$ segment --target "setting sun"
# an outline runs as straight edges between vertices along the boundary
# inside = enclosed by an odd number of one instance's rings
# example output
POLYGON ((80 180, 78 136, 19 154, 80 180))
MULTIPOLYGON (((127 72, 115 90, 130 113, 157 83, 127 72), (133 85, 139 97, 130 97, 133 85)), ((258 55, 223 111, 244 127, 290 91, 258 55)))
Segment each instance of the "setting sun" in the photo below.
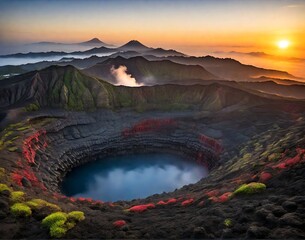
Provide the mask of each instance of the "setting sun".
POLYGON ((277 44, 279 48, 284 49, 286 49, 290 44, 291 43, 287 40, 280 40, 277 44))

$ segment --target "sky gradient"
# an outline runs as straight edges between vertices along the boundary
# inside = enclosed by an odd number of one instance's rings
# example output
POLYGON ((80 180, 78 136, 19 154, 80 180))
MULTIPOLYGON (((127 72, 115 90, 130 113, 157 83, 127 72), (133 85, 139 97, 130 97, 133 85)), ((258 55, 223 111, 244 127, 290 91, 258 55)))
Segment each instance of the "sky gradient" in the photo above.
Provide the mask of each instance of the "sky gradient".
POLYGON ((263 51, 273 54, 283 54, 296 57, 305 57, 305 48, 304 44, 305 34, 305 1, 299 0, 265 0, 261 1, 239 0, 194 0, 182 1, 162 0, 146 1, 132 0, 128 1, 60 0, 26 0, 0 0, 0 43, 25 43, 43 41, 70 42, 78 42, 97 37, 106 42, 119 45, 132 39, 136 39, 152 47, 176 48, 190 52, 208 48, 212 51, 223 50, 258 51, 263 51), (276 43, 282 39, 288 39, 291 43, 290 47, 284 51, 276 47, 276 43))

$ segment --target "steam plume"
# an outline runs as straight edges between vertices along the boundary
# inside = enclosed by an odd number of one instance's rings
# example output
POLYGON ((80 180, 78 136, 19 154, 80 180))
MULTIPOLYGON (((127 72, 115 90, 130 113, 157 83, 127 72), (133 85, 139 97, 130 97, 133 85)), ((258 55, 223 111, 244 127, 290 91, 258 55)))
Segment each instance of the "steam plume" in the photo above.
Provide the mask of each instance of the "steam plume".
POLYGON ((114 66, 112 66, 110 70, 112 75, 116 78, 116 84, 114 85, 121 85, 133 87, 138 87, 143 85, 138 83, 137 83, 136 79, 131 76, 131 74, 127 74, 127 67, 123 65, 120 65, 116 70, 114 66))

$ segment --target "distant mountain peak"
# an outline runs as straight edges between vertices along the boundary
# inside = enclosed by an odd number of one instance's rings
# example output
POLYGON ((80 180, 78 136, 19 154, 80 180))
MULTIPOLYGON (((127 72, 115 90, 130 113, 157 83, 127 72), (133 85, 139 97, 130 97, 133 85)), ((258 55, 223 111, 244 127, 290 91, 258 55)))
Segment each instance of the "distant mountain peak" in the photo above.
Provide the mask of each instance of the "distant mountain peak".
POLYGON ((132 48, 132 50, 137 49, 146 50, 151 49, 140 42, 136 40, 132 40, 120 47, 122 49, 127 49, 131 50, 132 48))
POLYGON ((80 44, 106 44, 99 39, 97 38, 93 38, 88 41, 83 42, 80 44))

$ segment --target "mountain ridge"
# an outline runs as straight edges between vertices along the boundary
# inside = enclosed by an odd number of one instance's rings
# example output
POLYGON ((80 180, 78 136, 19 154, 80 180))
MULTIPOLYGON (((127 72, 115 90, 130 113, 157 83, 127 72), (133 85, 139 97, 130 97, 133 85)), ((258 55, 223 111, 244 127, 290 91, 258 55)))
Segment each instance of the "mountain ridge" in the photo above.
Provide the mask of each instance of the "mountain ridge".
POLYGON ((100 108, 119 108, 126 107, 135 109, 139 111, 157 109, 162 109, 166 110, 175 109, 180 109, 197 108, 202 110, 217 111, 230 106, 237 105, 241 107, 248 107, 263 103, 269 103, 275 100, 257 95, 232 87, 219 84, 180 86, 172 84, 134 88, 119 86, 114 86, 102 80, 88 76, 72 66, 51 66, 42 70, 30 72, 3 80, 0 90, 0 108, 6 108, 19 106, 23 106, 31 102, 38 104, 41 107, 57 107, 79 111, 100 108))

